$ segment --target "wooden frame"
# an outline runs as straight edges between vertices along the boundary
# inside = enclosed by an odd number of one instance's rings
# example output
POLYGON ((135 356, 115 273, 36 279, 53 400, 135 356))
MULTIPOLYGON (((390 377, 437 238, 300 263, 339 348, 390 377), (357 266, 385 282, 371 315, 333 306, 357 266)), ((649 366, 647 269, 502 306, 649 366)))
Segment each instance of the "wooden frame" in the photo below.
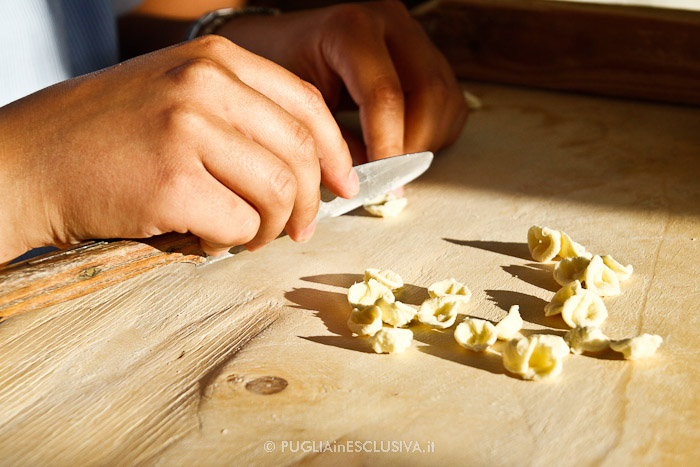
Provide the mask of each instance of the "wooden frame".
POLYGON ((542 88, 688 104, 700 105, 700 12, 654 8, 575 3, 540 0, 441 0, 428 3, 416 10, 416 16, 436 44, 446 56, 460 78, 538 87, 542 88))

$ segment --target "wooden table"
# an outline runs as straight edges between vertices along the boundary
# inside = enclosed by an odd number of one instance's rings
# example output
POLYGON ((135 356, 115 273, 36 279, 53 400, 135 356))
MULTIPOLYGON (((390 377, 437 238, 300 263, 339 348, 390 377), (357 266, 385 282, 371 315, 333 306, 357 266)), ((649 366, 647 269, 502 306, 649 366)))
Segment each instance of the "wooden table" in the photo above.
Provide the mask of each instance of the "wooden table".
POLYGON ((471 83, 468 87, 484 101, 456 145, 439 156, 428 173, 407 188, 409 206, 394 220, 368 217, 359 212, 322 222, 311 242, 298 245, 283 237, 257 253, 246 252, 204 268, 181 262, 162 266, 90 294, 9 318, 0 324, 0 454, 4 465, 126 464, 187 465, 271 464, 570 465, 692 465, 700 456, 700 296, 697 283, 700 258, 700 109, 571 95, 471 83), (651 331, 665 338, 656 358, 631 363, 606 353, 600 358, 570 355, 560 378, 550 383, 526 382, 505 372, 499 355, 467 352, 455 343, 451 332, 416 328, 414 346, 401 355, 380 355, 370 352, 366 341, 351 337, 345 324, 349 311, 344 294, 366 267, 392 268, 409 283, 405 301, 420 303, 430 283, 452 276, 466 282, 474 294, 464 313, 492 320, 501 319, 512 304, 519 304, 529 332, 564 333, 563 320, 544 317, 543 308, 558 287, 551 277, 552 264, 533 263, 524 242, 532 223, 563 229, 594 253, 611 254, 636 269, 619 297, 605 299, 610 315, 604 329, 614 339, 651 331), (410 441, 431 452, 405 452, 410 441), (349 445, 354 452, 318 452, 349 445), (272 322, 243 348, 245 341, 272 322), (363 452, 400 449, 404 452, 363 452))

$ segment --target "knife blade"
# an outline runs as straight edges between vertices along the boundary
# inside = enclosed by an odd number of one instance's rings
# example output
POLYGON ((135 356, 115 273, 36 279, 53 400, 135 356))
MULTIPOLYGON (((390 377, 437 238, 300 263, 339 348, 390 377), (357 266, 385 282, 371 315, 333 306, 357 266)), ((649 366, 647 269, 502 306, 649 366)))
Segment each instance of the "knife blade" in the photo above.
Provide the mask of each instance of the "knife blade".
POLYGON ((371 200, 404 185, 418 177, 428 169, 433 159, 433 152, 421 152, 387 158, 359 165, 355 167, 359 179, 360 189, 357 195, 351 199, 345 199, 334 195, 324 187, 321 187, 321 201, 318 212, 317 221, 330 217, 335 217, 349 212, 371 200))
MULTIPOLYGON (((322 186, 321 191, 321 200, 317 217, 317 221, 332 217, 336 217, 351 211, 371 200, 406 184, 424 173, 431 165, 434 153, 427 151, 395 156, 355 166, 359 181, 360 189, 357 195, 351 199, 347 199, 336 196, 322 186)), ((215 257, 208 256, 205 262, 197 266, 202 267, 230 257, 239 252, 244 251, 244 246, 231 248, 228 253, 215 257)))

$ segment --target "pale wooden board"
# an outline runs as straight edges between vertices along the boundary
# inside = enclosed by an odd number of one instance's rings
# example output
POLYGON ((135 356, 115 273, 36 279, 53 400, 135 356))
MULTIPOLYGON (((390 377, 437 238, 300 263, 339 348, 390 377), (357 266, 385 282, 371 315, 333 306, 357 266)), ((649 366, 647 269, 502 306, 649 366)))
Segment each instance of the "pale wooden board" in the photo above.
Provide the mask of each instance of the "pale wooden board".
POLYGON ((700 454, 700 367, 697 349, 700 308, 696 283, 700 249, 700 209, 699 110, 472 84, 469 88, 484 101, 484 108, 473 115, 458 145, 440 155, 428 173, 406 189, 410 205, 399 219, 383 220, 355 213, 321 223, 311 243, 298 245, 283 237, 257 253, 245 253, 203 268, 173 263, 77 300, 34 311, 0 323, 0 457, 10 464, 145 463, 158 465, 305 464, 396 464, 545 465, 692 464, 700 454), (524 235, 534 222, 565 230, 594 252, 608 253, 635 266, 634 278, 623 284, 624 295, 606 301, 611 315, 604 329, 615 338, 653 331, 666 339, 656 359, 632 363, 612 358, 570 357, 558 382, 540 384, 522 381, 504 372, 499 356, 474 354, 458 347, 450 333, 417 329, 414 347, 397 356, 373 355, 364 341, 348 335, 345 290, 368 267, 391 267, 410 284, 406 301, 420 302, 431 282, 453 276, 466 282, 475 294, 465 313, 497 321, 512 304, 520 304, 527 330, 564 331, 560 318, 544 318, 542 308, 556 289, 549 265, 538 265, 528 258, 524 235), (416 441, 435 444, 435 453, 327 453, 281 452, 283 441, 416 441), (245 389, 247 383, 265 375, 283 378, 289 385, 279 393, 264 396, 245 389), (271 320, 282 317, 234 356, 233 351, 252 333, 236 328, 240 321, 271 320), (264 452, 267 439, 277 443, 274 452, 264 452))

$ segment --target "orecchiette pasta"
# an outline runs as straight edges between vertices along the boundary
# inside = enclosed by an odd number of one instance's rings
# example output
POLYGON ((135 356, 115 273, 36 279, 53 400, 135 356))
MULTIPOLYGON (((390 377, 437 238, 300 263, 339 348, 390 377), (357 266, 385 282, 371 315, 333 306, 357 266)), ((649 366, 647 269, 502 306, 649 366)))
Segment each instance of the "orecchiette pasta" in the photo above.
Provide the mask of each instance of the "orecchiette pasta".
POLYGON ((561 248, 561 234, 559 231, 535 225, 531 227, 528 232, 528 247, 533 258, 537 261, 542 262, 549 261, 556 257, 561 248))
POLYGON ((621 292, 618 276, 612 269, 605 265, 601 257, 597 255, 592 257, 585 271, 582 281, 587 289, 595 293, 600 296, 615 296, 620 294, 621 292))
POLYGON ((561 288, 553 297, 551 302, 545 306, 545 316, 551 316, 560 313, 564 321, 569 327, 574 328, 581 326, 599 326, 604 322, 608 315, 607 310, 603 302, 599 296, 591 291, 583 288, 579 281, 574 281, 561 288))
POLYGON ((364 280, 366 283, 369 279, 373 279, 388 287, 394 292, 400 289, 405 285, 400 275, 388 269, 382 270, 373 268, 369 268, 364 271, 364 280))
POLYGON ((603 263, 614 272, 620 281, 624 281, 629 279, 633 272, 633 266, 631 265, 624 266, 609 255, 604 255, 602 258, 603 263))
POLYGON ((610 345, 610 339, 602 332, 600 328, 592 326, 575 327, 567 332, 564 338, 574 354, 580 354, 583 352, 599 352, 607 349, 610 345))
POLYGON ((471 292, 466 285, 457 281, 453 278, 435 283, 429 286, 428 291, 430 297, 434 298, 441 297, 446 300, 468 302, 471 296, 471 292))
POLYGON ((573 281, 578 280, 583 281, 583 277, 591 260, 582 256, 577 257, 565 258, 554 265, 553 275, 555 280, 558 284, 563 286, 573 281))
POLYGON ((373 350, 377 353, 400 353, 407 349, 410 345, 413 338, 413 334, 411 330, 398 328, 383 328, 370 338, 370 344, 373 350))
POLYGON ((369 336, 373 335, 381 329, 383 324, 382 319, 382 311, 377 305, 364 308, 353 308, 347 323, 351 332, 361 336, 369 336))
POLYGON ((561 373, 564 358, 569 354, 570 349, 564 340, 560 336, 539 334, 508 341, 502 355, 505 368, 510 372, 519 375, 524 379, 531 380, 541 380, 554 378, 561 373))
POLYGON ((421 305, 416 316, 421 323, 437 328, 443 329, 448 328, 453 325, 457 315, 458 307, 458 302, 440 297, 426 299, 421 305))
POLYGON ((647 358, 653 356, 663 341, 661 336, 649 334, 646 333, 636 337, 612 342, 610 344, 611 349, 615 351, 623 354, 625 359, 633 360, 647 358))
POLYGON ((388 287, 373 279, 369 279, 368 281, 356 283, 351 286, 348 291, 348 301, 354 308, 361 308, 371 306, 381 297, 384 297, 387 301, 391 302, 395 301, 394 295, 388 287))
POLYGON ((478 352, 484 350, 497 341, 498 334, 494 325, 488 321, 474 318, 467 318, 455 328, 454 335, 455 340, 462 346, 468 349, 478 352))
POLYGON ((364 204, 363 207, 367 212, 375 216, 382 217, 397 217, 407 204, 407 198, 403 197, 397 197, 392 193, 387 193, 364 204))
POLYGON ((381 309, 381 319, 383 322, 395 327, 402 327, 407 325, 413 320, 417 313, 417 309, 410 305, 398 301, 390 302, 381 297, 375 304, 381 309))
POLYGON ((558 256, 563 259, 573 257, 585 257, 590 258, 592 255, 580 244, 572 240, 570 236, 564 232, 560 232, 561 234, 561 247, 558 256))
POLYGON ((518 305, 512 305, 506 317, 496 324, 495 328, 497 332, 497 338, 501 340, 509 340, 515 337, 519 332, 521 330, 524 323, 520 315, 518 305))

